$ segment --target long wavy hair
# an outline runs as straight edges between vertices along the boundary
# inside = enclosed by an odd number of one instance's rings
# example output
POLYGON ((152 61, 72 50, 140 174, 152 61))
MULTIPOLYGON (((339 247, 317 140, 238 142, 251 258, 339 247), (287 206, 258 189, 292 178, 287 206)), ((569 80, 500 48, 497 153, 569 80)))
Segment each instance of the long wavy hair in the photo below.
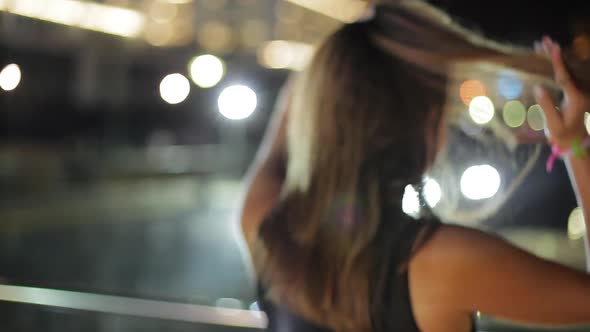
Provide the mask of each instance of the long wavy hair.
MULTIPOLYGON (((263 224, 253 252, 254 264, 260 278, 269 288, 268 296, 310 320, 340 332, 372 330, 372 279, 378 266, 376 240, 383 223, 402 224, 409 218, 402 211, 402 195, 407 184, 420 185, 424 173, 432 162, 445 111, 454 100, 446 98, 449 82, 463 79, 469 66, 477 65, 491 72, 501 67, 517 70, 522 79, 550 84, 552 69, 548 60, 528 50, 491 42, 456 25, 447 15, 419 0, 407 0, 378 5, 372 18, 343 26, 321 44, 306 71, 300 76, 295 89, 288 121, 288 161, 286 182, 279 203, 263 224)), ((576 72, 581 85, 588 84, 588 69, 570 61, 570 66, 583 69, 576 72)))

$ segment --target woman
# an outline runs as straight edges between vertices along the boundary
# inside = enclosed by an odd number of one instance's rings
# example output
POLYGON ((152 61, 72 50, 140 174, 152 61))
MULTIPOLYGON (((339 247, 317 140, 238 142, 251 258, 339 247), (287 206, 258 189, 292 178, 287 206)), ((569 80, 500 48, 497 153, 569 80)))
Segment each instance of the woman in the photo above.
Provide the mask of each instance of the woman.
POLYGON ((297 331, 312 326, 293 318, 299 316, 319 327, 334 331, 468 331, 473 329, 472 316, 476 311, 510 320, 543 325, 590 323, 590 276, 532 256, 493 236, 474 230, 442 224, 426 214, 416 221, 402 213, 401 200, 406 184, 420 185, 424 174, 432 164, 445 141, 445 110, 452 101, 446 99, 446 86, 465 77, 464 66, 485 64, 485 68, 509 67, 519 71, 522 80, 546 82, 553 66, 557 83, 563 90, 565 97, 558 113, 549 90, 540 87, 535 90, 536 99, 546 113, 551 143, 565 151, 574 145, 577 154, 565 157, 586 220, 590 220, 590 160, 580 152, 582 141, 589 142, 583 123, 584 112, 590 111, 590 84, 581 71, 567 71, 560 47, 549 39, 543 41, 546 56, 536 56, 525 51, 489 42, 453 25, 445 15, 418 1, 400 1, 395 4, 378 6, 372 19, 346 25, 329 37, 319 48, 308 69, 294 86, 289 111, 279 113, 258 158, 242 215, 242 226, 264 294, 272 330, 282 330, 286 321, 286 329, 297 331))

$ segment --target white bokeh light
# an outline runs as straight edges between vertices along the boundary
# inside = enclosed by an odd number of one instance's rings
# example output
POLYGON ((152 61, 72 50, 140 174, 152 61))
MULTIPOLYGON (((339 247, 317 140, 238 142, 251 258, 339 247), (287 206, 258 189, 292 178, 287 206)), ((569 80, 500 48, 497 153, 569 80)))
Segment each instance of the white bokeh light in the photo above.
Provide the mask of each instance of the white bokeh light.
POLYGON ((476 165, 468 168, 463 174, 460 181, 460 185, 461 191, 466 198, 473 200, 480 200, 493 197, 499 190, 501 183, 500 175, 496 169, 489 165, 476 165))
POLYGON ((411 185, 406 185, 402 201, 402 209, 404 213, 413 217, 417 217, 420 211, 420 203, 418 193, 411 185))
POLYGON ((177 104, 183 102, 188 96, 190 92, 190 83, 186 77, 178 73, 168 75, 164 78, 160 84, 160 93, 163 100, 170 104, 177 104))
POLYGON ((219 83, 225 74, 225 67, 222 60, 212 55, 201 55, 192 60, 189 66, 191 79, 201 88, 209 88, 213 87, 219 83))
POLYGON ((577 240, 583 238, 586 232, 586 227, 584 218, 583 211, 580 207, 576 207, 570 214, 568 220, 568 237, 572 240, 577 240))
POLYGON ((590 133, 590 113, 585 113, 585 126, 588 133, 589 135, 590 133))
POLYGON ((424 197, 428 205, 433 208, 439 203, 442 197, 442 191, 439 183, 435 180, 431 178, 426 178, 424 186, 424 197))
POLYGON ((8 64, 0 73, 0 88, 6 91, 10 91, 15 89, 19 85, 22 76, 20 68, 17 64, 8 64))
POLYGON ((544 112, 541 106, 537 104, 530 106, 527 112, 527 121, 531 129, 536 130, 534 131, 539 131, 543 130, 546 126, 546 121, 545 117, 544 112))
POLYGON ((218 105, 220 113, 225 117, 232 120, 240 120, 249 117, 255 110, 257 106, 257 97, 255 92, 247 86, 241 85, 235 85, 226 88, 223 90, 218 99, 218 105))
POLYGON ((494 118, 495 108, 493 102, 488 97, 484 96, 477 96, 470 101, 469 108, 469 113, 471 117, 474 122, 481 125, 489 122, 494 118))

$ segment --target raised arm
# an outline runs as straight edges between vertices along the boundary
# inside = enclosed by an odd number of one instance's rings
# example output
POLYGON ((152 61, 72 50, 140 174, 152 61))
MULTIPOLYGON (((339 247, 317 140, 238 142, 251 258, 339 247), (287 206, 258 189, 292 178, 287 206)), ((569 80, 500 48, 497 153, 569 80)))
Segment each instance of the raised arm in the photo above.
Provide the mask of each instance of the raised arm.
MULTIPOLYGON (((560 106, 558 111, 552 98, 543 88, 538 88, 535 92, 537 101, 542 107, 546 116, 550 136, 549 141, 563 149, 571 149, 574 145, 584 141, 588 136, 584 123, 584 116, 586 112, 590 112, 590 91, 583 91, 576 86, 569 73, 563 61, 560 46, 548 38, 544 38, 543 44, 545 51, 550 57, 554 68, 556 81, 562 86, 564 93, 564 99, 560 106)), ((590 272, 590 249, 588 240, 590 236, 590 185, 590 157, 571 156, 565 159, 579 206, 582 208, 586 224, 587 233, 585 239, 586 249, 587 268, 590 272)))
POLYGON ((443 226, 418 252, 410 264, 410 292, 417 321, 423 331, 453 331, 440 326, 456 327, 454 331, 466 331, 470 323, 470 316, 477 311, 487 315, 508 320, 536 325, 553 326, 590 323, 590 275, 534 256, 513 246, 500 238, 475 230, 453 226, 443 226))
MULTIPOLYGON (((426 331, 452 331, 439 327, 447 324, 464 328, 469 325, 469 315, 477 311, 496 317, 530 324, 553 325, 564 325, 590 323, 590 275, 534 256, 511 245, 499 238, 474 230, 451 226, 443 226, 415 256, 410 263, 410 290, 415 306, 415 316, 421 328, 426 331)), ((573 143, 586 139, 588 135, 583 125, 584 113, 590 111, 590 91, 581 91, 572 80, 563 62, 559 46, 546 37, 543 45, 553 64, 557 83, 563 87, 564 99, 558 111, 548 92, 540 86, 535 92, 537 101, 545 111, 549 133, 549 141, 563 149, 570 149, 573 143)), ((572 156, 566 160, 579 203, 584 212, 588 234, 590 238, 590 159, 572 156)))
POLYGON ((245 180, 245 192, 243 198, 241 214, 241 227, 249 247, 263 219, 275 203, 279 195, 284 180, 286 165, 286 125, 290 101, 291 79, 284 87, 279 97, 264 137, 254 160, 247 173, 245 180))

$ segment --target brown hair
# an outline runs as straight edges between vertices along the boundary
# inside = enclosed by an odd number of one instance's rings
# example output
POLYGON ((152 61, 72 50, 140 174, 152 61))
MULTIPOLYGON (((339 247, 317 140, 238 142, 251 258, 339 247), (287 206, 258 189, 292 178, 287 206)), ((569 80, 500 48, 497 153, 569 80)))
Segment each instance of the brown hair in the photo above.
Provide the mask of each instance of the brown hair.
POLYGON ((263 282, 270 287, 269 296, 310 320, 340 331, 371 331, 371 276, 375 273, 376 261, 375 239, 383 222, 395 223, 407 218, 402 212, 401 201, 405 184, 419 184, 435 152, 427 150, 434 146, 444 108, 452 101, 446 99, 446 87, 451 81, 460 80, 465 74, 461 66, 473 64, 494 70, 499 67, 511 67, 519 71, 522 79, 550 82, 551 66, 547 60, 526 50, 493 43, 456 26, 447 16, 422 2, 413 0, 378 6, 373 19, 346 25, 327 38, 318 49, 309 67, 301 76, 295 88, 288 125, 288 159, 287 176, 280 203, 263 224, 253 254, 256 269, 263 282), (383 220, 384 208, 395 213, 383 220))

